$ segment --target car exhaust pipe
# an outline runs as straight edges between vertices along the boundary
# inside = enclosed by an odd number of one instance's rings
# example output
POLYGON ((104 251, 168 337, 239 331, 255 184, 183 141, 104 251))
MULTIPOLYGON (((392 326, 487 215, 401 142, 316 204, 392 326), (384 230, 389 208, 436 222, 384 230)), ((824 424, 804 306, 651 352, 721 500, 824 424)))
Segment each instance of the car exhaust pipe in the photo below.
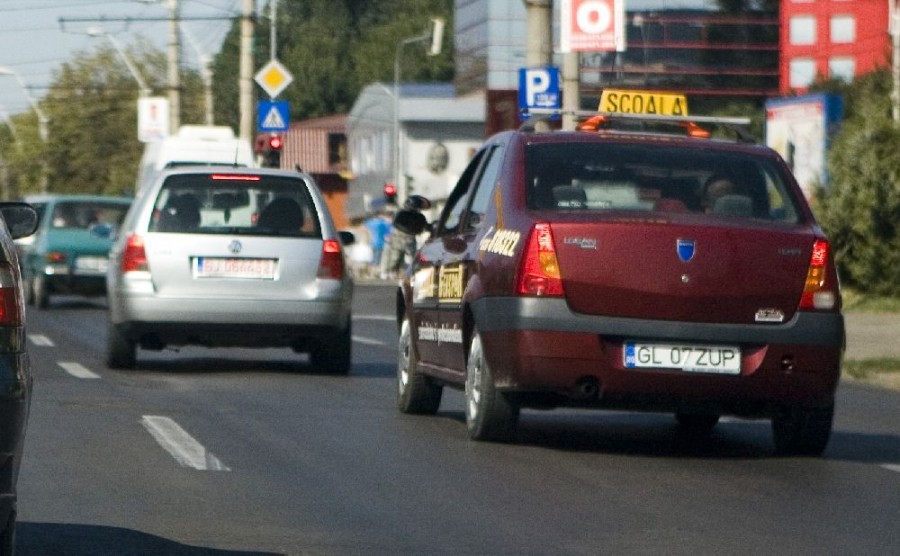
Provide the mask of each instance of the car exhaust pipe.
POLYGON ((599 381, 594 377, 587 376, 581 378, 576 382, 575 389, 575 394, 578 399, 587 399, 599 397, 599 381))

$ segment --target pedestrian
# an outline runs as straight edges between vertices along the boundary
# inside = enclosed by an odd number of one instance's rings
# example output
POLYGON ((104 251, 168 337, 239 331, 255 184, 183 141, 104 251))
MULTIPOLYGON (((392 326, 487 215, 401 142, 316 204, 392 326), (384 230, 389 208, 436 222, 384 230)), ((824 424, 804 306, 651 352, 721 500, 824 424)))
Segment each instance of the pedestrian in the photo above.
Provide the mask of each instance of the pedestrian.
POLYGON ((372 264, 374 268, 378 269, 381 263, 383 253, 388 237, 391 232, 391 224, 387 214, 382 211, 377 213, 365 221, 364 225, 369 235, 369 243, 372 250, 372 264))

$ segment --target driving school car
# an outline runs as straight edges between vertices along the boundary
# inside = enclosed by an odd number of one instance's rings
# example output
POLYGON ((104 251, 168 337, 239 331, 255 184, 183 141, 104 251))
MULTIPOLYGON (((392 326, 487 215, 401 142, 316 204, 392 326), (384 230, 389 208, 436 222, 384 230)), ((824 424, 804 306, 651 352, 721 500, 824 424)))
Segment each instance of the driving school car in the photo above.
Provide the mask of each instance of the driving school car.
POLYGON ((435 223, 413 210, 400 211, 394 224, 407 233, 430 231, 396 293, 399 334, 398 406, 405 413, 435 414, 445 385, 465 390, 467 434, 478 441, 512 439, 521 408, 570 406, 670 412, 688 432, 708 433, 723 415, 771 419, 776 450, 781 453, 813 455, 824 451, 830 435, 845 337, 840 292, 830 245, 787 166, 774 150, 739 139, 711 139, 710 126, 734 126, 738 120, 606 114, 592 116, 575 131, 507 131, 490 138, 472 159, 435 223), (724 179, 728 186, 709 187, 724 179))

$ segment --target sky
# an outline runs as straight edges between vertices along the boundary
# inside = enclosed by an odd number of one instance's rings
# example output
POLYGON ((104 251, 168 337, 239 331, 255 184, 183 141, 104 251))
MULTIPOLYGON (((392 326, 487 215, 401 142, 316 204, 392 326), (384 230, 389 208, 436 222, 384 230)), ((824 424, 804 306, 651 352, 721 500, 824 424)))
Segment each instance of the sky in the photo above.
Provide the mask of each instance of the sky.
MULTIPOLYGON (((116 18, 166 18, 169 14, 166 0, 0 0, 0 68, 12 70, 23 79, 31 96, 36 99, 42 98, 53 80, 53 74, 80 52, 90 52, 109 43, 101 37, 87 36, 86 28, 99 25, 126 47, 139 36, 150 38, 164 52, 168 37, 168 23, 164 21, 111 21, 116 18), (71 21, 75 19, 97 18, 97 21, 71 21), (67 20, 62 26, 60 18, 67 20)), ((242 0, 178 0, 185 30, 193 37, 200 51, 207 55, 216 54, 230 26, 229 20, 190 20, 190 18, 225 18, 238 16, 242 0)), ((13 75, 0 75, 0 119, 32 110, 25 92, 13 75)), ((182 65, 198 68, 198 55, 185 38, 182 48, 182 65)))

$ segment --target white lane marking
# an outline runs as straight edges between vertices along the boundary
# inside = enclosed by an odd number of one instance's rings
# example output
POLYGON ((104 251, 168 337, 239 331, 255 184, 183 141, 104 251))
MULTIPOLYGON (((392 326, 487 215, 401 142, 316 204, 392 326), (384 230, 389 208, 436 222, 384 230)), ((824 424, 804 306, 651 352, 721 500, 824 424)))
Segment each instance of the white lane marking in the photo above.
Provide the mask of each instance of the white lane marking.
POLYGON ((353 315, 352 318, 354 320, 365 320, 388 321, 395 322, 397 318, 392 316, 386 315, 353 315))
POLYGON ((194 468, 198 470, 221 471, 231 471, 219 459, 207 450, 173 420, 167 417, 146 415, 142 417, 142 424, 154 438, 181 466, 194 468))
POLYGON ((881 464, 881 467, 887 470, 900 473, 900 464, 881 464))
POLYGON ((383 346, 387 345, 385 342, 378 340, 366 337, 356 336, 352 336, 353 341, 361 344, 370 345, 374 345, 383 346))
POLYGON ((76 362, 58 362, 56 363, 69 374, 77 378, 84 379, 101 379, 100 375, 96 374, 80 364, 76 362))
POLYGON ((35 346, 50 347, 54 347, 55 345, 52 340, 48 337, 44 335, 40 334, 32 334, 28 336, 31 341, 35 346))

